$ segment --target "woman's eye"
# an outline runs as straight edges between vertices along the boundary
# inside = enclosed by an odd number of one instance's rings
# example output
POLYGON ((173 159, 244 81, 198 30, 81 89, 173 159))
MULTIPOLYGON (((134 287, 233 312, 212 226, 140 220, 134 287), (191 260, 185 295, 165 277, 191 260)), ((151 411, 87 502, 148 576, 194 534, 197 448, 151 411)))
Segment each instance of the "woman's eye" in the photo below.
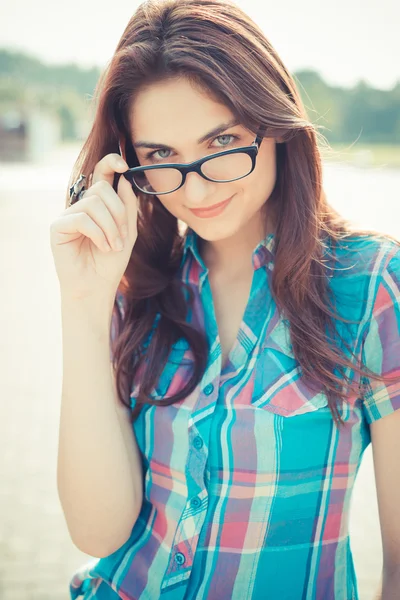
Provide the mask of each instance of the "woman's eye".
MULTIPOLYGON (((170 158, 171 158, 170 149, 166 148, 162 149, 160 149, 152 152, 146 155, 146 159, 160 160, 164 160, 170 158)), ((218 140, 221 144, 220 147, 225 147, 232 143, 234 140, 239 139, 238 136, 231 134, 224 134, 214 138, 214 141, 218 140)))
POLYGON ((229 143, 235 139, 239 139, 237 138, 239 137, 231 134, 225 134, 217 137, 216 140, 220 140, 222 144, 222 146, 226 146, 230 144, 229 143))
POLYGON ((169 155, 165 156, 159 155, 161 156, 156 156, 154 155, 159 154, 165 152, 170 152, 170 150, 168 149, 160 149, 150 154, 150 157, 153 157, 163 159, 170 157, 168 156, 169 155))

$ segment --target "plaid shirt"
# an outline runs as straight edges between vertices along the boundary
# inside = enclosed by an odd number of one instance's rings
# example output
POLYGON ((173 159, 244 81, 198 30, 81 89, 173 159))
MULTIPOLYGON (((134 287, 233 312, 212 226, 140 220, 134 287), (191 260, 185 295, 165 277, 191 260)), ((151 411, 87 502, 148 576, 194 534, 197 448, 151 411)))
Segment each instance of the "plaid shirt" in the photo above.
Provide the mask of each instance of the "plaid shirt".
MULTIPOLYGON (((324 392, 305 387, 290 341, 288 321, 279 315, 270 290, 274 261, 274 234, 270 234, 253 252, 254 275, 249 299, 237 338, 225 366, 221 371, 221 351, 207 270, 199 254, 196 234, 189 229, 179 276, 193 287, 196 299, 189 321, 206 332, 210 349, 206 371, 196 390, 183 401, 167 407, 145 405, 133 427, 143 458, 145 499, 128 541, 112 555, 91 561, 74 573, 70 582, 70 598, 139 600, 266 600, 355 600, 359 596, 348 531, 351 494, 364 451, 370 443, 370 423, 400 408, 400 385, 365 380, 367 391, 363 402, 359 394, 348 395, 348 403, 338 410, 346 424, 340 431, 335 425, 324 392)), ((344 317, 361 321, 357 324, 338 323, 338 332, 375 372, 400 374, 400 252, 394 242, 352 237, 351 247, 358 249, 354 255, 342 244, 337 256, 351 259, 352 268, 328 271, 329 282, 337 298, 336 310, 344 317)), ((188 345, 181 340, 174 345, 153 397, 160 398, 179 389, 187 379, 191 353, 188 345)), ((130 400, 135 406, 135 385, 130 400)))

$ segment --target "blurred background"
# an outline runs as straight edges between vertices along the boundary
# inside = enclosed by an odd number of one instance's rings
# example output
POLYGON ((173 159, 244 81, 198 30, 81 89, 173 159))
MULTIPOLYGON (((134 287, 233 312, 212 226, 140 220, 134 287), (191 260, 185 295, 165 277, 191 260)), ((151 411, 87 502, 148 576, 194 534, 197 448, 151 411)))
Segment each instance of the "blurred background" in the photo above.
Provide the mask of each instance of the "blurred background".
MULTIPOLYGON (((59 289, 49 242, 49 224, 63 209, 70 171, 91 125, 93 110, 91 102, 97 78, 110 59, 126 24, 140 2, 121 0, 114 7, 91 0, 61 4, 43 0, 0 4, 0 233, 2 293, 0 297, 2 337, 2 365, 0 383, 0 459, 2 482, 0 493, 0 600, 69 600, 68 584, 73 570, 90 558, 71 543, 56 490, 57 445, 62 373, 60 307, 59 289)), ((331 146, 331 150, 324 148, 324 186, 332 204, 355 222, 400 237, 400 39, 400 4, 394 0, 338 0, 321 4, 315 0, 279 3, 241 0, 237 2, 258 22, 295 77, 309 115, 331 146)), ((383 563, 371 445, 363 457, 353 493, 350 525, 351 541, 361 600, 373 600, 378 584, 383 563)))

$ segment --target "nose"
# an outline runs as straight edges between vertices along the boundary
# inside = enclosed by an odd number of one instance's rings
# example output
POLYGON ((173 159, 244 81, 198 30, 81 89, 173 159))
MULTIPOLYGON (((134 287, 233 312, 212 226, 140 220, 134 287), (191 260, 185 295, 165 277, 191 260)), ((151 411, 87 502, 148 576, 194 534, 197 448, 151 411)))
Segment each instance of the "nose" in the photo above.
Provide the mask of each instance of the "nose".
POLYGON ((191 208, 196 208, 201 206, 206 198, 213 194, 214 188, 217 184, 207 180, 197 173, 192 172, 187 174, 185 183, 183 187, 186 203, 191 208))

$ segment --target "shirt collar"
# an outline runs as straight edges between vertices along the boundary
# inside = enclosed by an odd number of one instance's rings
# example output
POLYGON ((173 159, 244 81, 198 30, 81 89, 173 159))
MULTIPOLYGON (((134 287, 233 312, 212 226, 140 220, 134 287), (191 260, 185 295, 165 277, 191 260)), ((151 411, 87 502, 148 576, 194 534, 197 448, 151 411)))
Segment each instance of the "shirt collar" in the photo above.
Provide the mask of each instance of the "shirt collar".
MULTIPOLYGON (((263 266, 267 266, 272 272, 273 268, 275 255, 275 243, 276 241, 274 233, 269 233, 255 248, 252 254, 252 262, 254 270, 256 270, 263 266)), ((198 241, 199 237, 197 233, 192 229, 188 227, 184 235, 184 240, 182 261, 181 266, 185 263, 188 253, 191 252, 194 257, 203 269, 207 270, 200 254, 198 241)))

